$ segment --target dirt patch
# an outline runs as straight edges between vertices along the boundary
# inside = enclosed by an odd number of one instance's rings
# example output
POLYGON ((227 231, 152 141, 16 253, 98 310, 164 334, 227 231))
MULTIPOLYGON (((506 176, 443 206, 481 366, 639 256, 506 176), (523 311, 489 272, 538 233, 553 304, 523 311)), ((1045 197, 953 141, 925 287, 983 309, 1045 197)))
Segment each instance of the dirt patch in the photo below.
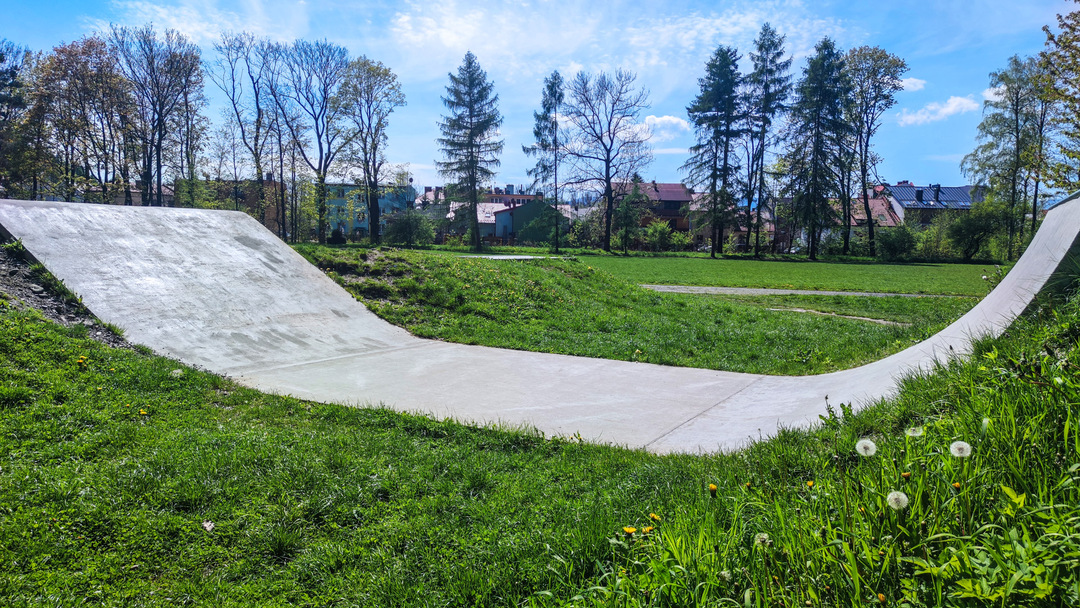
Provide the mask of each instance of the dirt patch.
POLYGON ((82 325, 87 327, 88 337, 113 347, 132 349, 133 345, 104 325, 87 309, 79 303, 71 303, 61 294, 55 292, 31 269, 30 264, 21 256, 0 246, 0 300, 17 309, 34 309, 50 320, 66 326, 82 325))

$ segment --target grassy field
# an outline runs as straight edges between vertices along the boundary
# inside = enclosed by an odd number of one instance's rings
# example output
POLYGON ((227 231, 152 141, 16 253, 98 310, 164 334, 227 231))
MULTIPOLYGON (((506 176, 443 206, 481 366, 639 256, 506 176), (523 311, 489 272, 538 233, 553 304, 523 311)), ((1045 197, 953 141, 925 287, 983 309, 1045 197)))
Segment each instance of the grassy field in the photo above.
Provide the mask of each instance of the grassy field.
POLYGON ((0 605, 9 606, 755 606, 1063 606, 1080 604, 1080 309, 1075 302, 1024 321, 1001 340, 980 344, 972 360, 905 383, 898 398, 854 413, 839 408, 812 431, 790 430, 726 456, 662 456, 542 437, 526 430, 475 429, 382 410, 317 404, 245 390, 226 379, 139 352, 113 350, 85 338, 86 328, 65 329, 0 302, 0 605))
POLYGON ((592 258, 583 262, 551 259, 524 261, 489 260, 406 251, 372 251, 301 246, 297 249, 316 265, 327 270, 377 314, 419 336, 469 344, 732 371, 795 375, 832 371, 879 359, 928 337, 970 308, 976 300, 967 298, 891 298, 887 299, 807 297, 783 300, 745 300, 650 292, 591 267, 592 258), (801 308, 898 321, 911 326, 887 326, 863 321, 775 310, 769 308, 801 308))
POLYGON ((981 276, 993 274, 994 267, 986 265, 944 264, 888 264, 788 261, 741 259, 711 259, 704 257, 659 257, 581 256, 584 262, 630 282, 640 284, 694 285, 919 294, 983 296, 987 293, 987 285, 981 276))

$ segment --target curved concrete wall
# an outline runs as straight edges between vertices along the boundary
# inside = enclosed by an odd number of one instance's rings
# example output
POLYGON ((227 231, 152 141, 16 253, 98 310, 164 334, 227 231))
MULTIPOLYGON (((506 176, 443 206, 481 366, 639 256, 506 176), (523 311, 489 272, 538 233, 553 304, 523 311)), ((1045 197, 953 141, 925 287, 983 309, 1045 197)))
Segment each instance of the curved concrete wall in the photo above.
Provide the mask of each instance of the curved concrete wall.
POLYGON ((969 352, 973 339, 1001 334, 1044 288, 1063 276, 1074 276, 1080 226, 1080 203, 1075 195, 1051 209, 1031 245, 1002 283, 966 315, 933 337, 892 356, 861 367, 823 375, 798 377, 766 376, 526 352, 446 343, 416 338, 378 318, 254 220, 240 212, 0 200, 0 232, 22 240, 27 250, 76 293, 99 318, 122 327, 128 338, 155 351, 236 379, 254 387, 321 401, 385 406, 481 424, 532 425, 548 434, 571 435, 660 452, 699 452, 736 448, 750 438, 772 434, 780 426, 803 426, 815 422, 828 402, 861 406, 895 393, 899 378, 969 352))

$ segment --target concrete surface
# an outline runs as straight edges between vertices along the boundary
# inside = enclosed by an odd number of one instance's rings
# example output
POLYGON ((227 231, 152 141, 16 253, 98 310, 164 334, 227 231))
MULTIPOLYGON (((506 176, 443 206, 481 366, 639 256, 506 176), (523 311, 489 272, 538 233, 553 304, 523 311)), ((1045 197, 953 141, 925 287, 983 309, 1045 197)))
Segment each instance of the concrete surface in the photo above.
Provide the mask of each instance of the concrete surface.
POLYGON ((1001 284, 966 315, 935 336, 900 353, 862 367, 824 375, 799 377, 765 376, 525 352, 422 340, 382 321, 249 216, 236 212, 0 200, 0 232, 21 239, 27 250, 69 286, 99 318, 124 328, 127 337, 160 353, 221 373, 257 388, 320 401, 359 405, 383 403, 393 408, 480 424, 532 425, 549 435, 581 434, 582 438, 660 452, 705 452, 739 447, 749 438, 772 435, 779 426, 802 426, 815 422, 828 402, 861 406, 895 393, 898 378, 970 351, 971 338, 1001 333, 1070 258, 1080 232, 1080 201, 1071 200, 1052 209, 1027 252, 1001 284))

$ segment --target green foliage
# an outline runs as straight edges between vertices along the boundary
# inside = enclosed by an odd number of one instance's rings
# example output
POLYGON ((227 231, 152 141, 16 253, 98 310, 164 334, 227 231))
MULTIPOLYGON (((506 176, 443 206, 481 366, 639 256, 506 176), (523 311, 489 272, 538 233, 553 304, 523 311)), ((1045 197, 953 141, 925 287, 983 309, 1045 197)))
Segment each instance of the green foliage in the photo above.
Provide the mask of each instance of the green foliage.
POLYGON ((994 198, 978 203, 973 204, 969 212, 958 215, 948 227, 947 233, 955 249, 959 251, 964 260, 970 260, 980 252, 992 237, 1002 232, 1006 224, 1003 220, 1003 215, 1007 210, 1004 205, 994 203, 994 198))
POLYGON ((540 209, 537 216, 517 232, 517 242, 532 244, 555 244, 556 234, 555 222, 559 221, 559 227, 557 231, 560 241, 559 246, 567 245, 570 228, 570 223, 568 219, 552 207, 546 205, 540 209))
POLYGON ((503 140, 497 139, 502 118, 498 110, 498 95, 493 93, 494 88, 472 53, 467 52, 456 75, 450 74, 450 83, 443 101, 451 114, 440 121, 441 137, 437 140, 445 160, 437 163, 440 174, 459 183, 468 197, 473 246, 478 252, 482 249, 479 231, 476 205, 479 188, 494 176, 494 168, 499 165, 499 156, 503 148, 503 140))
POLYGON ((650 223, 645 229, 642 235, 643 246, 650 251, 654 252, 667 251, 672 248, 672 237, 674 232, 667 222, 658 220, 650 223))
MULTIPOLYGON (((909 307, 902 321, 911 326, 887 326, 870 322, 798 312, 769 310, 777 305, 680 294, 661 294, 628 284, 579 261, 553 259, 513 261, 466 258, 401 251, 366 253, 304 246, 297 249, 318 267, 332 269, 333 276, 379 316, 419 336, 468 344, 695 367, 779 374, 814 373, 840 369, 879 358, 927 337, 967 310, 974 300, 940 302, 907 300, 896 306, 909 307), (942 312, 928 313, 936 305, 942 312)), ((804 300, 797 308, 829 311, 833 305, 804 300)), ((863 303, 854 308, 873 318, 875 304, 863 303)))
POLYGON ((894 261, 906 259, 915 251, 917 245, 916 234, 905 224, 893 227, 879 229, 876 233, 876 252, 880 258, 886 261, 894 261))
POLYGON ((648 199, 640 190, 639 184, 635 182, 630 193, 620 199, 614 210, 612 221, 612 227, 616 234, 617 242, 625 254, 641 231, 641 219, 645 212, 645 208, 648 203, 648 199))
POLYGON ((434 227, 426 215, 419 211, 409 208, 390 218, 385 233, 385 237, 389 243, 399 244, 409 247, 420 245, 428 245, 434 241, 434 227))

